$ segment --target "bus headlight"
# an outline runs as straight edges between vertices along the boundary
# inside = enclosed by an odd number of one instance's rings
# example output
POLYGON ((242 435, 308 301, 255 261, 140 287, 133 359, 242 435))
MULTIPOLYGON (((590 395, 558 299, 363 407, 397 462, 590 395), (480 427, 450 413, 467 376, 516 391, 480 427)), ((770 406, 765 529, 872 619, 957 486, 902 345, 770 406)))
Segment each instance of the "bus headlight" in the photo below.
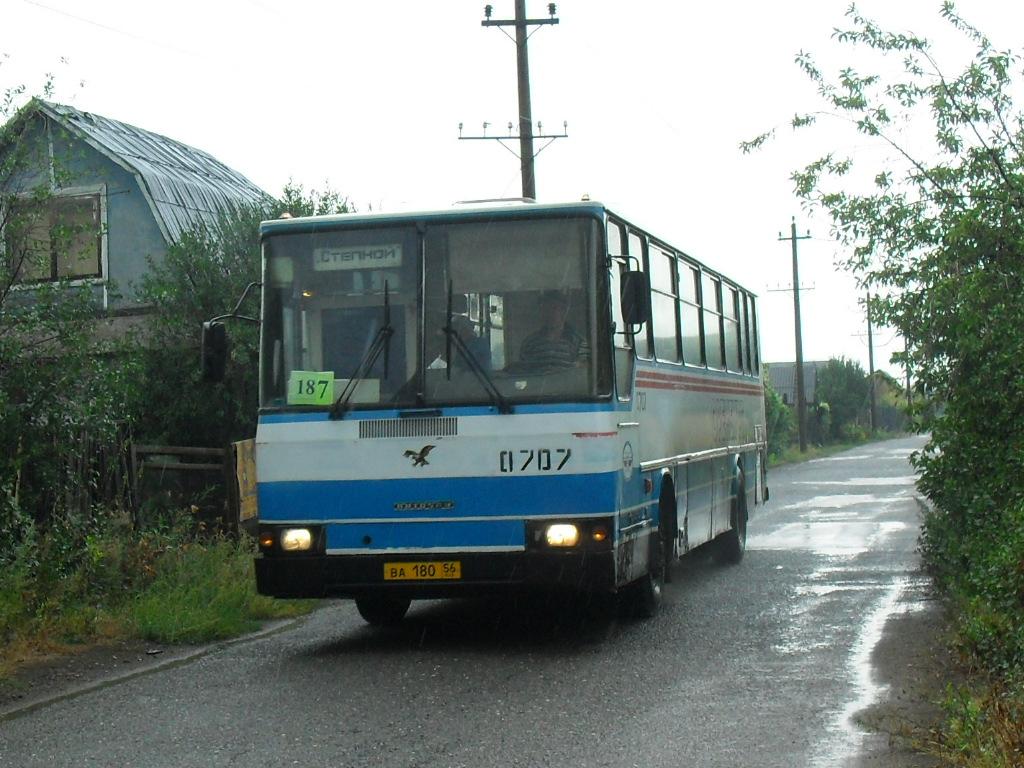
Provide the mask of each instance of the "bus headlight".
POLYGON ((567 523, 557 523, 547 526, 545 533, 545 538, 548 546, 555 547, 573 547, 578 544, 580 536, 579 528, 575 524, 567 523))
POLYGON ((290 552, 305 551, 311 549, 313 541, 312 532, 306 528, 294 528, 292 529, 286 529, 281 532, 280 540, 281 550, 290 552))

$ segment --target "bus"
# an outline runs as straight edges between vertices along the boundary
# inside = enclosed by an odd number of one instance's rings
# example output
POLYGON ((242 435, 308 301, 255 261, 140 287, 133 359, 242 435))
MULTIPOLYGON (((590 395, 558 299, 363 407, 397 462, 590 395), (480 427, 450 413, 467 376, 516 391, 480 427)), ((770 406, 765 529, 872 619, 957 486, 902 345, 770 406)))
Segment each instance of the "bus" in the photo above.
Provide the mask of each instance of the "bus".
MULTIPOLYGON (((255 450, 259 523, 256 577, 259 594, 284 598, 346 597, 373 626, 400 623, 413 600, 500 593, 531 588, 601 599, 629 592, 642 615, 656 613, 673 560, 708 544, 727 562, 743 557, 748 515, 768 498, 764 409, 756 297, 742 286, 592 200, 565 204, 491 205, 409 214, 353 214, 272 220, 260 224, 263 265, 260 356, 260 405, 255 450)), ((219 322, 204 327, 204 343, 216 347, 209 335, 223 330, 219 322)))

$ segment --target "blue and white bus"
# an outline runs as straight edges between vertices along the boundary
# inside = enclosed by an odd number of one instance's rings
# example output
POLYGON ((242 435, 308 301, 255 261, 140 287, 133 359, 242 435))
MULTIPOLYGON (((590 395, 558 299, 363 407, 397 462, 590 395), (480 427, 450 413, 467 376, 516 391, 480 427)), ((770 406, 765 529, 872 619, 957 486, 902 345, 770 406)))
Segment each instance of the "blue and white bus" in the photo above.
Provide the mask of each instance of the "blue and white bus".
POLYGON ((400 622, 413 599, 486 594, 530 587, 604 596, 635 589, 642 612, 655 613, 673 559, 712 541, 726 559, 738 562, 744 552, 747 516, 766 499, 764 414, 755 296, 734 282, 594 202, 500 205, 408 214, 343 215, 266 221, 260 226, 263 255, 260 410, 255 452, 259 514, 258 591, 276 597, 348 596, 371 625, 400 622))

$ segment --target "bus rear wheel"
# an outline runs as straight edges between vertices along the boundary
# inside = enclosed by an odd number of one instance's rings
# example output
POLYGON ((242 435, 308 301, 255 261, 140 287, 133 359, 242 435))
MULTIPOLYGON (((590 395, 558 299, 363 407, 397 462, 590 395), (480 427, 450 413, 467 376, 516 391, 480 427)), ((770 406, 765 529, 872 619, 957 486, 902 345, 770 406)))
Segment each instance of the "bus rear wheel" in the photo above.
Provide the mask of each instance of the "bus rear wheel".
POLYGON ((410 599, 387 597, 360 597, 355 600, 357 609, 362 618, 369 624, 373 626, 395 626, 401 623, 407 612, 411 603, 410 599))
POLYGON ((718 542, 718 553, 723 560, 731 564, 737 564, 742 560, 746 548, 747 526, 747 512, 744 474, 740 471, 736 482, 737 493, 732 508, 731 520, 732 526, 730 530, 721 536, 718 542))

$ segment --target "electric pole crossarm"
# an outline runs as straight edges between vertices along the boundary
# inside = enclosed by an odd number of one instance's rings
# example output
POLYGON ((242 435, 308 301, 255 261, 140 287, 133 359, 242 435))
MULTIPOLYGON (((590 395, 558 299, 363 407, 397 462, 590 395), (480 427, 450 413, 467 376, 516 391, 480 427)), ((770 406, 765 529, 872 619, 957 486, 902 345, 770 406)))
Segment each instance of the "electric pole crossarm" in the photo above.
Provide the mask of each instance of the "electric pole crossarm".
POLYGON ((517 72, 519 109, 518 136, 512 136, 512 123, 509 123, 509 137, 461 136, 461 123, 459 139, 489 139, 501 141, 510 139, 518 141, 522 183, 522 195, 524 199, 537 200, 534 161, 536 154, 533 143, 535 138, 547 139, 549 144, 555 139, 567 135, 533 134, 527 42, 530 36, 529 27, 558 24, 559 20, 556 16, 556 3, 548 3, 549 19, 531 19, 526 17, 526 0, 515 0, 515 19, 491 19, 493 5, 487 4, 484 8, 485 19, 480 23, 484 27, 499 27, 506 36, 513 37, 502 28, 511 26, 515 28, 515 41, 517 53, 517 72))
MULTIPOLYGON (((483 27, 502 26, 514 26, 520 23, 518 20, 492 20, 486 19, 480 23, 483 27)), ((554 25, 559 23, 559 19, 555 18, 549 19, 525 19, 521 22, 526 25, 554 25)))
MULTIPOLYGON (((489 136, 485 135, 473 136, 459 136, 458 140, 493 140, 498 141, 519 140, 521 137, 517 134, 505 136, 489 136)), ((565 138, 569 136, 566 132, 559 134, 533 134, 533 139, 548 139, 553 140, 559 138, 565 138)))

